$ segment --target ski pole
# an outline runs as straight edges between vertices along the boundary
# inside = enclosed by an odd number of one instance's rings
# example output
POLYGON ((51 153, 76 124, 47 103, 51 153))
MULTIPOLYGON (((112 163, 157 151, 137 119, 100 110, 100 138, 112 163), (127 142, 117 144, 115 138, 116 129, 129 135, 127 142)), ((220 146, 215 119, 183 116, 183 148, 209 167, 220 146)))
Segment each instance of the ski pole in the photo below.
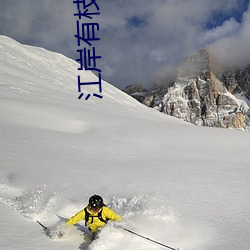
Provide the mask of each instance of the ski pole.
POLYGON ((48 228, 42 224, 42 223, 37 220, 37 223, 43 227, 45 229, 43 230, 48 230, 48 228))
POLYGON ((166 245, 162 243, 156 241, 144 236, 130 230, 125 228, 121 228, 124 230, 130 233, 145 239, 152 242, 167 248, 173 250, 181 250, 178 248, 174 248, 166 245))

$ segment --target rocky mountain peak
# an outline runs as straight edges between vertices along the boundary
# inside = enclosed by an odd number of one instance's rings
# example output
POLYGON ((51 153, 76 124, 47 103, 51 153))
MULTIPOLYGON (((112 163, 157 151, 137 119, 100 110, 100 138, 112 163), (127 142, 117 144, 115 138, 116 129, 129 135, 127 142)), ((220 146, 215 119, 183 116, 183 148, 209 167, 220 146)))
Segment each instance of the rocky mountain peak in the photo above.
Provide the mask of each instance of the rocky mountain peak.
POLYGON ((178 67, 177 72, 177 77, 193 77, 197 75, 201 75, 206 73, 206 72, 210 70, 210 66, 209 53, 206 49, 202 49, 190 57, 189 57, 178 67))
POLYGON ((239 93, 244 93, 246 97, 249 92, 250 78, 249 71, 250 67, 246 70, 226 72, 218 74, 213 72, 212 68, 209 51, 204 48, 193 55, 189 57, 178 67, 176 79, 171 86, 167 86, 155 87, 147 91, 140 92, 139 98, 133 93, 129 93, 139 101, 150 107, 154 108, 168 115, 174 116, 197 125, 216 127, 244 129, 250 128, 250 111, 249 107, 245 101, 237 98, 232 94, 239 93))

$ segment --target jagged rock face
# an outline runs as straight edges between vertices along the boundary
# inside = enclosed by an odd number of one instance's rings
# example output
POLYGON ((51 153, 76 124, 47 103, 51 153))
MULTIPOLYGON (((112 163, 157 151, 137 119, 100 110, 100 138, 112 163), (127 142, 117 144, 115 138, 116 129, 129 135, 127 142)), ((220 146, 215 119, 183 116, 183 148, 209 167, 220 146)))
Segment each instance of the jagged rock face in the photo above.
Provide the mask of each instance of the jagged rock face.
POLYGON ((237 93, 242 93, 249 101, 250 99, 250 66, 249 66, 244 69, 230 70, 232 71, 225 72, 221 74, 218 74, 218 79, 224 83, 230 93, 236 94, 237 93))
MULTIPOLYGON (((234 97, 231 93, 243 92, 244 87, 249 87, 249 66, 248 70, 221 74, 219 79, 212 71, 209 64, 209 54, 207 50, 202 50, 186 60, 182 66, 178 70, 177 78, 171 87, 154 88, 141 94, 140 101, 146 105, 169 115, 179 118, 197 125, 228 128, 247 129, 250 127, 250 110, 247 103, 234 97), (222 82, 222 79, 227 80, 226 83, 222 82)), ((244 91, 245 96, 249 95, 250 91, 244 91)))
POLYGON ((124 92, 134 97, 137 101, 142 102, 143 102, 145 98, 144 95, 145 95, 147 91, 143 86, 144 85, 138 84, 132 84, 130 85, 129 85, 123 89, 124 92))
POLYGON ((128 94, 130 95, 136 93, 136 92, 141 93, 146 92, 144 91, 148 91, 142 86, 144 85, 138 84, 133 84, 129 85, 126 87, 125 88, 123 91, 128 94))
POLYGON ((194 124, 215 127, 238 128, 245 128, 249 127, 248 114, 249 109, 245 102, 239 103, 236 98, 228 92, 226 90, 220 82, 210 77, 205 80, 200 78, 186 79, 184 78, 178 79, 165 95, 162 101, 162 107, 163 112, 169 115, 177 117, 194 124))
MULTIPOLYGON (((178 76, 172 88, 171 87, 165 96, 162 104, 164 113, 177 117, 179 117, 194 124, 215 127, 238 128, 236 129, 247 128, 250 126, 249 119, 249 108, 246 103, 235 98, 226 88, 232 88, 232 85, 222 83, 214 74, 209 65, 209 53, 205 50, 201 50, 200 52, 189 58, 187 60, 184 64, 184 69, 189 68, 188 72, 180 68, 181 76, 178 76)), ((242 75, 246 76, 246 80, 242 82, 242 78, 237 78, 242 84, 246 84, 248 74, 240 72, 242 75)))

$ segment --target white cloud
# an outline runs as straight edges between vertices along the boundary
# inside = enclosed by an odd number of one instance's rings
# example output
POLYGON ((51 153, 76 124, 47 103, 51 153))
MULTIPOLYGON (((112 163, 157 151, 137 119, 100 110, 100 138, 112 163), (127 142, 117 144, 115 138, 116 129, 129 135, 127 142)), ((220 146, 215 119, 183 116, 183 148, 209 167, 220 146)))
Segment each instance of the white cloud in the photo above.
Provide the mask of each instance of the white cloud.
MULTIPOLYGON (((249 19, 246 14, 241 24, 232 18, 226 21, 220 26, 208 31, 204 28, 215 12, 222 12, 228 15, 240 4, 237 0, 199 0, 124 0, 106 0, 97 2, 100 8, 100 15, 91 20, 99 23, 101 40, 95 44, 98 55, 103 56, 98 62, 102 71, 102 77, 121 88, 132 82, 139 82, 149 85, 155 80, 155 76, 164 74, 166 68, 171 68, 184 58, 199 49, 212 43, 220 52, 222 46, 229 47, 235 46, 241 39, 242 48, 249 48, 246 41, 249 37, 249 19), (140 20, 143 25, 133 25, 133 20, 140 20), (237 33, 237 37, 230 35, 237 33)), ((74 36, 76 32, 76 17, 72 16, 76 12, 77 6, 67 0, 50 0, 38 1, 28 0, 16 1, 0 0, 0 32, 10 36, 20 41, 32 43, 76 57, 77 44, 74 36)))
POLYGON ((250 62, 250 58, 249 54, 250 48, 250 9, 243 14, 242 22, 238 24, 238 28, 233 32, 227 36, 221 39, 216 40, 215 42, 211 44, 210 48, 212 52, 216 55, 216 60, 220 63, 226 66, 247 66, 250 62))
POLYGON ((200 43, 203 44, 210 44, 215 41, 217 41, 226 37, 231 36, 236 34, 240 27, 240 25, 233 17, 228 20, 225 21, 222 25, 215 28, 209 30, 205 30, 200 39, 200 43))

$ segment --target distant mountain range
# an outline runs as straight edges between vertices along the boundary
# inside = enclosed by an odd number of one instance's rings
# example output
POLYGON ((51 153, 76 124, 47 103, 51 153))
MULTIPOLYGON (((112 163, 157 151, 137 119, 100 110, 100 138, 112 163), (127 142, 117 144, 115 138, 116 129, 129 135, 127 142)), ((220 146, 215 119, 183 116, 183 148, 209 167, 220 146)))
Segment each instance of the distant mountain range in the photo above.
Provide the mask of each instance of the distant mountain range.
POLYGON ((123 91, 132 96, 140 102, 159 111, 197 125, 216 127, 242 129, 249 129, 250 125, 250 65, 244 68, 220 70, 212 62, 208 50, 203 49, 185 60, 176 71, 176 77, 172 84, 166 84, 156 85, 148 90, 143 87, 143 85, 133 84, 126 87, 123 91))

